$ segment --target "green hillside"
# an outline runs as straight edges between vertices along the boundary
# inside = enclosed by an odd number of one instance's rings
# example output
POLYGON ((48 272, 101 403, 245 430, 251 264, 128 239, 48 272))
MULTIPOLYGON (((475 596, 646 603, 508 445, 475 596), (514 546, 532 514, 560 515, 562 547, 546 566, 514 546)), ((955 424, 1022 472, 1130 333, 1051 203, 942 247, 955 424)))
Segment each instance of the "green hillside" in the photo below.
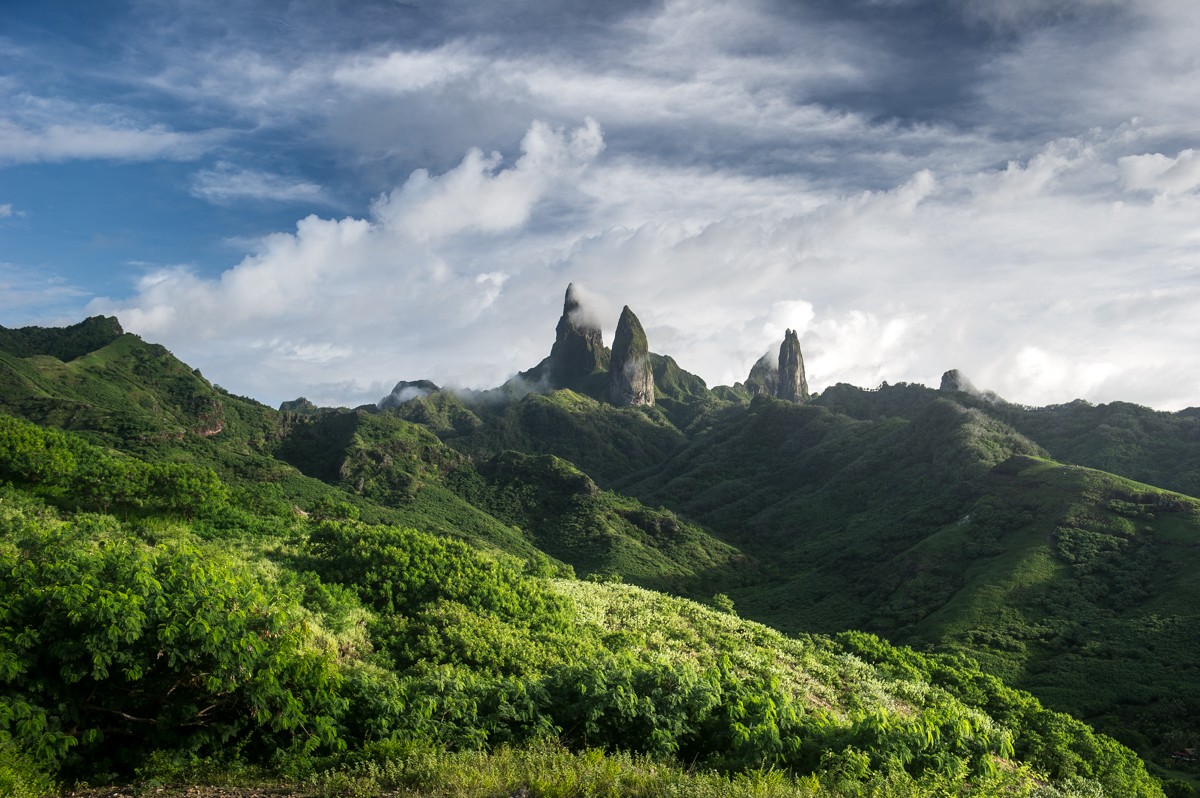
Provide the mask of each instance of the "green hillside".
MULTIPOLYGON (((429 789, 442 775, 398 775, 425 745, 453 756, 475 749, 523 767, 578 767, 588 747, 642 756, 612 767, 629 779, 671 756, 728 775, 772 764, 789 772, 780 794, 951 794, 1037 789, 1052 794, 1157 795, 1173 750, 1196 746, 1200 703, 1195 637, 1200 501, 1109 473, 1054 461, 1062 450, 1184 480, 1189 442, 1175 433, 1195 419, 1116 408, 1028 409, 905 384, 872 391, 837 385, 805 405, 702 383, 668 358, 652 355, 656 406, 620 409, 604 401, 608 374, 597 368, 560 390, 532 394, 515 383, 481 394, 440 391, 385 409, 320 408, 300 399, 278 411, 212 385, 167 352, 99 319, 80 326, 0 336, 0 478, 9 480, 2 553, 46 570, 15 571, 7 585, 23 627, 10 626, 6 728, 20 741, 19 765, 63 774, 201 771, 222 772, 215 740, 239 738, 241 760, 276 776, 293 761, 323 785, 358 780, 385 789, 429 789), (120 618, 123 606, 168 607, 167 594, 200 590, 175 572, 226 586, 229 606, 271 607, 293 633, 252 669, 275 687, 196 681, 185 706, 140 689, 109 692, 114 712, 178 730, 120 747, 113 735, 138 735, 136 720, 104 732, 102 704, 62 702, 77 678, 158 684, 175 677, 137 659, 162 641, 118 648, 192 616, 144 616, 103 648, 95 635, 42 653, 18 627, 75 640, 28 595, 68 595, 74 579, 91 585, 77 617, 120 618), (246 697, 220 699, 194 740, 178 731, 199 710, 203 690, 246 697), (68 680, 59 686, 29 678, 48 667, 68 680), (1117 432, 1136 422, 1142 438, 1117 432)), ((165 668, 183 668, 192 646, 218 670, 242 668, 192 630, 165 668)), ((228 634, 277 634, 244 619, 228 634)), ((210 631, 233 621, 203 616, 210 631)))
MULTIPOLYGON (((874 631, 898 642, 975 656, 989 672, 1032 691, 1055 708, 1075 713, 1133 745, 1149 760, 1169 766, 1171 752, 1200 742, 1187 708, 1199 708, 1189 628, 1197 619, 1190 593, 1177 586, 1198 572, 1185 541, 1196 534, 1189 513, 1170 513, 1147 523, 1154 530, 1146 540, 1114 543, 1112 502, 1137 502, 1164 493, 1110 474, 1062 466, 1045 458, 1052 453, 1017 428, 1034 430, 1038 412, 904 384, 873 391, 839 385, 804 407, 761 396, 740 404, 701 397, 695 424, 680 433, 688 440, 657 462, 614 481, 611 487, 650 506, 662 505, 732 544, 760 565, 728 591, 742 614, 791 632, 874 631), (1077 563, 1077 547, 1101 546, 1105 565, 1077 563), (1050 492, 1033 476, 1045 468, 1061 475, 1050 492), (1024 478, 1019 463, 1042 462, 1024 478), (1081 595, 1100 602, 1090 609, 1079 603, 1081 595), (1059 529, 1080 529, 1061 538, 1059 529)), ((573 457, 579 428, 620 415, 617 408, 574 400, 573 426, 551 425, 510 406, 501 422, 489 417, 453 446, 503 433, 513 449, 573 457)), ((1146 432, 1160 452, 1185 445, 1170 434, 1195 420, 1139 409, 1164 425, 1146 432)), ((623 438, 611 434, 606 448, 592 439, 590 462, 625 456, 623 438)), ((1119 464, 1125 468, 1137 458, 1169 464, 1133 447, 1119 464)), ((552 405, 562 393, 527 398, 521 404, 552 405)))
MULTIPOLYGON (((1095 406, 1083 400, 1036 409, 1003 402, 991 403, 964 393, 953 393, 953 400, 967 407, 974 407, 1008 424, 1046 449, 1054 459, 1102 470, 1189 495, 1200 495, 1200 420, 1194 414, 1165 412, 1124 402, 1116 402, 1095 406)), ((885 385, 873 392, 842 384, 827 389, 815 403, 855 418, 870 419, 893 416, 909 418, 946 393, 915 384, 885 385)))
MULTIPOLYGON (((402 528, 293 517, 279 529, 238 545, 205 541, 179 514, 236 515, 253 527, 255 514, 209 475, 209 491, 186 508, 143 502, 125 520, 67 508, 79 486, 97 483, 90 463, 116 459, 80 439, 9 420, 0 434, 0 464, 11 485, 0 490, 0 609, 8 625, 1 631, 0 726, 7 735, 0 762, 9 789, 36 795, 60 780, 201 779, 235 768, 267 779, 296 778, 357 794, 429 784, 462 764, 457 753, 480 750, 476 768, 512 759, 512 746, 526 746, 526 783, 549 785, 622 751, 610 768, 631 775, 633 753, 647 763, 666 760, 663 778, 673 778, 671 760, 701 766, 700 785, 773 765, 792 778, 769 781, 789 794, 836 795, 883 792, 912 795, 1005 794, 1044 783, 1051 794, 1162 795, 1135 755, 1023 695, 946 661, 927 677, 845 655, 846 644, 814 636, 797 640, 688 601, 625 586, 554 580, 507 555, 490 556, 446 538, 402 528), (595 757, 564 760, 543 752, 548 742, 595 757), (983 689, 967 691, 937 685, 949 674, 983 689), (1000 722, 982 708, 998 702, 1008 707, 1000 722)), ((109 473, 109 494, 132 476, 160 468, 129 458, 124 471, 109 473)), ((872 657, 910 656, 865 639, 872 657)), ((163 493, 126 493, 126 502, 163 493)))
MULTIPOLYGON (((362 521, 403 525, 450 536, 529 559, 549 557, 578 568, 580 574, 619 575, 638 584, 710 595, 734 583, 748 568, 746 557, 693 525, 681 524, 675 533, 657 534, 658 524, 632 501, 604 493, 564 505, 574 491, 559 480, 536 477, 519 484, 487 466, 487 460, 529 440, 489 434, 493 446, 466 447, 469 456, 448 447, 428 429, 403 419, 416 415, 444 434, 456 423, 468 429, 483 422, 452 395, 439 393, 394 411, 328 409, 320 412, 310 403, 284 403, 295 409, 280 412, 212 385, 160 346, 127 334, 109 335, 100 348, 65 362, 46 355, 18 356, 28 350, 0 351, 0 411, 47 426, 77 432, 96 444, 154 462, 171 462, 210 468, 237 489, 267 493, 278 501, 306 512, 320 504, 347 504, 362 521), (510 508, 496 497, 520 492, 523 508, 510 508), (552 521, 569 519, 570 534, 550 531, 552 521), (530 540, 540 534, 540 547, 530 540)), ((658 414, 654 420, 641 413, 597 413, 598 402, 566 391, 548 397, 532 395, 505 411, 556 442, 566 441, 572 452, 607 451, 601 441, 618 437, 635 453, 612 456, 615 471, 635 458, 649 465, 685 438, 658 414)), ((58 331, 67 343, 81 339, 77 328, 111 327, 110 320, 98 319, 58 331)), ((52 331, 36 328, 42 347, 61 348, 52 331)), ((502 425, 505 415, 491 415, 494 425, 502 425)))

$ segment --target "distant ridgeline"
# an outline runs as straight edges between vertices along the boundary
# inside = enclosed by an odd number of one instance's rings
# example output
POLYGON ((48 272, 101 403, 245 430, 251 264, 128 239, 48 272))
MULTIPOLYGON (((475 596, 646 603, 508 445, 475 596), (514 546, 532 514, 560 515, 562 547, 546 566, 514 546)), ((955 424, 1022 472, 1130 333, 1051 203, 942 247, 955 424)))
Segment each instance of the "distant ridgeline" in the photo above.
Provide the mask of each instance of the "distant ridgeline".
MULTIPOLYGON (((924 794, 1162 795, 1188 795, 1200 733, 1200 449, 1200 410, 1165 413, 1123 403, 1028 408, 1011 404, 951 369, 937 390, 908 383, 868 390, 840 383, 811 395, 796 330, 754 365, 744 383, 713 388, 653 351, 632 309, 622 309, 611 351, 579 293, 569 285, 548 358, 493 390, 450 391, 424 379, 403 381, 376 405, 324 409, 301 397, 275 410, 217 387, 169 353, 100 316, 66 328, 0 329, 0 518, 0 604, 10 631, 0 631, 0 731, 17 742, 0 750, 0 773, 88 778, 210 755, 235 737, 246 761, 311 764, 347 740, 359 766, 426 745, 455 752, 557 736, 564 745, 669 755, 728 773, 773 765, 811 780, 793 783, 797 795, 924 794), (126 605, 160 613, 126 625, 128 644, 99 633, 126 605), (222 634, 247 642, 254 662, 232 660, 222 634), (19 629, 33 629, 64 646, 41 646, 19 629), (88 621, 63 625, 56 601, 88 621), (226 585, 218 599, 198 600, 208 583, 226 585), (59 685, 33 675, 65 673, 59 685)), ((375 789, 418 789, 417 782, 378 783, 375 789)))

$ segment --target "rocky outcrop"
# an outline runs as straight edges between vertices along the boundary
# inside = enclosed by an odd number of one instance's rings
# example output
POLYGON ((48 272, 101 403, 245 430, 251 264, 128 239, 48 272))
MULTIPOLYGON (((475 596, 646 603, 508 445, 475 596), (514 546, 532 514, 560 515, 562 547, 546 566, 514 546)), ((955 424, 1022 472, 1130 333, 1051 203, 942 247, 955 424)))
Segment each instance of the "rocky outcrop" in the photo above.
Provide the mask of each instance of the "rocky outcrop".
POLYGON ((803 359, 796 331, 788 329, 779 352, 778 365, 778 385, 775 397, 794 403, 803 403, 808 401, 809 395, 803 359))
POLYGON ((640 322, 629 307, 625 306, 620 317, 614 338, 609 369, 609 393, 611 403, 620 406, 653 406, 655 402, 653 373, 650 364, 647 338, 640 322))
POLYGON ((980 393, 974 385, 966 376, 956 369, 952 369, 945 372, 942 376, 939 390, 952 392, 957 391, 965 392, 974 395, 980 393))
POLYGON ((282 402, 279 407, 279 412, 289 412, 304 415, 316 415, 320 413, 320 408, 305 397, 301 396, 294 400, 282 402))
POLYGON ((777 359, 772 359, 770 351, 754 364, 745 383, 745 388, 751 395, 764 394, 795 403, 806 403, 810 397, 806 379, 805 369, 797 332, 788 329, 779 350, 777 359))
POLYGON ((382 398, 376 406, 381 409, 397 407, 414 398, 424 398, 439 390, 439 386, 427 380, 419 380, 415 381, 399 381, 389 395, 382 398))
POLYGON ((778 388, 778 372, 776 359, 768 352, 754 364, 745 383, 745 388, 751 395, 764 394, 775 396, 778 388))
POLYGON ((994 404, 1007 402, 993 391, 977 388, 963 373, 956 369, 951 369, 943 374, 939 388, 940 391, 966 393, 974 397, 994 404))
POLYGON ((555 387, 563 387, 598 370, 606 369, 609 364, 609 354, 604 346, 601 330, 580 302, 573 285, 569 284, 566 291, 563 313, 556 328, 556 340, 551 352, 549 366, 549 381, 555 387))

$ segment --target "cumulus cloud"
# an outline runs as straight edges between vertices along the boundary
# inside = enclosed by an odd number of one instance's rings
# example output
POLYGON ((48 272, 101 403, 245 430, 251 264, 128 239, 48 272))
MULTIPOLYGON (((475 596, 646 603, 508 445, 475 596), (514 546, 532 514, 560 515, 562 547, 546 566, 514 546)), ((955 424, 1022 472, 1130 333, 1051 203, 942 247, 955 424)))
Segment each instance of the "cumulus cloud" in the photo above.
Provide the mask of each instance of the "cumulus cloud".
POLYGON ((1178 153, 1175 159, 1157 153, 1121 157, 1118 162, 1125 185, 1132 189, 1147 190, 1169 195, 1178 194, 1191 191, 1200 186, 1200 151, 1187 149, 1178 153))
POLYGON ((589 118, 584 126, 565 134, 537 121, 533 124, 521 142, 522 155, 511 169, 498 170, 503 159, 497 151, 486 157, 474 147, 457 167, 435 179, 424 169, 415 171, 401 188, 380 199, 373 207, 373 215, 400 229, 411 238, 424 242, 465 231, 496 232, 522 225, 527 219, 534 205, 554 182, 577 177, 582 169, 604 149, 603 137, 598 122, 589 118))
POLYGON ((1118 398, 1105 393, 1122 387, 1122 398, 1154 404, 1185 401, 1177 386, 1126 379, 1164 358, 1200 374, 1200 321, 1200 294, 1186 289, 1200 256, 1189 236, 1200 200, 1188 193, 1173 204, 1113 202, 1120 189, 1081 195, 1075 185, 1110 186, 1120 159, 1096 139, 1052 142, 1028 159, 969 174, 918 172, 889 190, 840 195, 777 179, 690 170, 671 175, 683 198, 706 192, 725 199, 681 203, 674 218, 663 219, 653 197, 640 206, 628 188, 642 184, 634 162, 604 160, 599 127, 591 122, 570 131, 531 124, 515 163, 474 151, 444 174, 418 173, 377 202, 369 219, 303 219, 293 234, 268 235, 253 254, 214 280, 178 268, 148 275, 129 300, 93 300, 89 312, 117 313, 126 325, 212 372, 236 375, 238 390, 273 400, 308 394, 316 381, 343 392, 313 399, 344 405, 368 399, 367 386, 424 378, 440 383, 485 389, 538 362, 548 352, 566 283, 591 285, 603 325, 610 334, 619 305, 635 307, 655 351, 668 354, 713 384, 742 381, 762 353, 777 346, 786 327, 799 330, 813 389, 844 381, 867 386, 909 379, 935 385, 942 371, 957 366, 1010 400, 1029 403, 1118 398), (1137 322, 1156 314, 1169 316, 1173 339, 1164 344, 1162 326, 1137 322), (571 224, 542 225, 542 216, 567 208, 571 224), (1128 290, 1135 280, 1147 289, 1139 304, 1128 290))
MULTIPOLYGON (((154 68, 130 68, 129 85, 245 132, 248 149, 298 143, 341 172, 339 187, 362 185, 359 210, 344 218, 306 217, 292 231, 266 236, 220 275, 178 267, 145 274, 130 296, 95 300, 89 312, 118 312, 126 326, 165 344, 231 388, 273 401, 302 395, 332 405, 373 401, 401 378, 486 389, 547 354, 567 282, 589 286, 608 336, 624 303, 638 312, 652 344, 713 384, 739 382, 788 327, 800 330, 812 387, 916 380, 934 384, 952 366, 1016 402, 1127 399, 1168 407, 1200 403, 1184 374, 1200 374, 1197 215, 1199 129, 1192 99, 1200 90, 1200 19, 1191 0, 965 0, 953 3, 880 0, 879 17, 865 21, 852 4, 670 0, 637 8, 593 7, 604 19, 536 19, 506 27, 502 16, 527 10, 484 4, 409 28, 349 29, 353 8, 305 24, 300 6, 285 38, 261 42, 262 30, 231 25, 221 39, 146 37, 154 68), (969 37, 944 16, 948 5, 974 26, 969 37), (168 53, 156 41, 184 41, 168 53)), ((197 118, 29 102, 0 131, 0 159, 182 158, 220 138, 176 131, 200 129, 197 118), (104 143, 113 130, 133 138, 104 143)), ((189 189, 210 201, 321 201, 323 191, 298 157, 279 176, 223 164, 198 172, 189 189)), ((225 152, 226 161, 265 163, 252 152, 225 152)), ((241 13, 218 0, 212 15, 241 13)))
POLYGON ((292 202, 325 202, 326 198, 320 186, 304 180, 286 177, 256 170, 238 168, 224 161, 218 161, 213 168, 197 172, 192 179, 191 194, 217 204, 228 204, 241 200, 292 202))

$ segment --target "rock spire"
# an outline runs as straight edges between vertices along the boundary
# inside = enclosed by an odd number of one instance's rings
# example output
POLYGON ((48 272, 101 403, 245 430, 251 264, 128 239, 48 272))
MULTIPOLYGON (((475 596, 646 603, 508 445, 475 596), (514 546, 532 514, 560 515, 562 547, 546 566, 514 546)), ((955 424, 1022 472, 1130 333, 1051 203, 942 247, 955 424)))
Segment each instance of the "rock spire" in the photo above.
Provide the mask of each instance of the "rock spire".
POLYGON ((809 393, 803 360, 797 332, 788 328, 779 352, 778 365, 778 387, 775 395, 780 399, 796 403, 803 403, 809 400, 809 393))
POLYGON ((602 332, 581 303, 572 283, 566 289, 563 312, 556 329, 556 339, 550 355, 550 380, 556 387, 560 387, 608 366, 609 355, 603 344, 602 332))
POLYGON ((609 370, 609 387, 610 401, 617 406, 653 406, 655 401, 653 375, 650 364, 647 338, 639 320, 629 307, 625 306, 620 317, 614 339, 609 370))
POLYGON ((788 329, 780 347, 777 360, 773 360, 769 352, 754 364, 745 384, 745 388, 751 395, 765 394, 794 403, 806 403, 810 398, 803 359, 796 330, 788 329))

